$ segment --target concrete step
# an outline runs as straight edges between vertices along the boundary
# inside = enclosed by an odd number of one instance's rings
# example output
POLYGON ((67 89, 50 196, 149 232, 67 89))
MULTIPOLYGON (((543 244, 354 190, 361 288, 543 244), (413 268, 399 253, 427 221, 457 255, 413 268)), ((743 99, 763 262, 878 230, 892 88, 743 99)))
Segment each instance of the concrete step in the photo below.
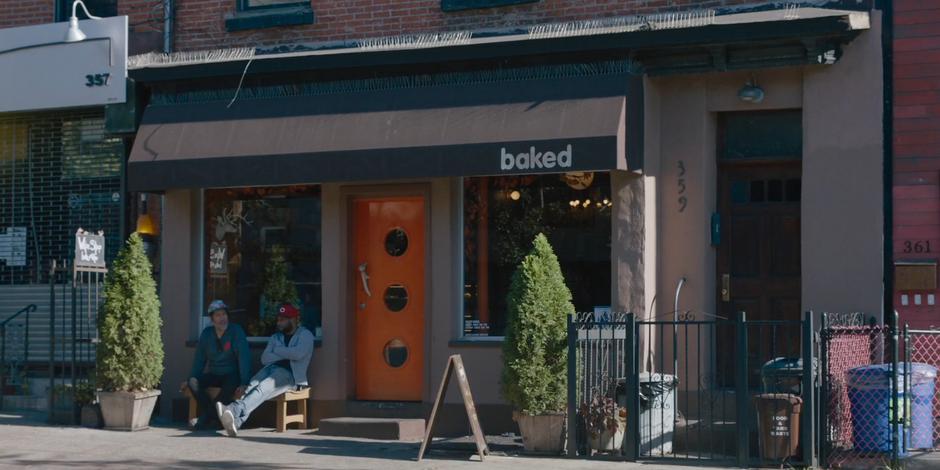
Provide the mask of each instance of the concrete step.
POLYGON ((350 417, 327 418, 320 421, 318 434, 328 436, 360 438, 382 440, 409 441, 419 441, 424 438, 425 426, 425 419, 372 418, 350 417))

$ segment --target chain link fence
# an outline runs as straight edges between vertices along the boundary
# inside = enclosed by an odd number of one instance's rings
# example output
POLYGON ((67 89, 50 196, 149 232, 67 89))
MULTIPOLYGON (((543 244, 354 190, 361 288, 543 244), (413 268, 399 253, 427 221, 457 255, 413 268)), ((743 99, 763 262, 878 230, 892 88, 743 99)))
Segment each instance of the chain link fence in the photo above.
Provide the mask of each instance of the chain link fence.
POLYGON ((909 364, 909 377, 905 390, 905 395, 910 402, 909 437, 905 442, 905 449, 911 451, 931 451, 940 450, 940 394, 937 389, 937 371, 940 367, 940 330, 913 330, 905 327, 904 343, 905 347, 905 364, 909 364))

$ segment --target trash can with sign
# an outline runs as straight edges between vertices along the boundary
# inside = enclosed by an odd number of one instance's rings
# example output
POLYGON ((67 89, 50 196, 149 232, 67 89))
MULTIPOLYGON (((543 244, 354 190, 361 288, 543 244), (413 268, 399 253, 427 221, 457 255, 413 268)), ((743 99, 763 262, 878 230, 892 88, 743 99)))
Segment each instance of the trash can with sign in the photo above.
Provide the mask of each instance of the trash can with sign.
POLYGON ((853 446, 857 451, 890 452, 892 448, 892 432, 905 437, 902 452, 908 449, 932 448, 933 425, 932 403, 938 369, 927 364, 915 363, 900 363, 896 372, 897 381, 895 397, 899 404, 899 415, 894 417, 891 389, 891 364, 880 364, 860 367, 849 370, 847 374, 848 391, 853 427, 853 446), (905 375, 908 381, 909 393, 905 393, 905 375), (910 428, 904 429, 906 423, 910 428))
MULTIPOLYGON (((767 362, 761 367, 762 393, 788 393, 803 396, 802 386, 803 372, 803 363, 802 358, 794 357, 778 357, 767 362)), ((818 362, 814 357, 813 366, 814 364, 813 377, 816 377, 816 373, 818 369, 818 362)))
POLYGON ((800 430, 800 419, 802 404, 802 399, 796 395, 784 393, 767 393, 756 395, 753 399, 757 411, 759 452, 761 460, 778 461, 783 461, 798 455, 800 430))

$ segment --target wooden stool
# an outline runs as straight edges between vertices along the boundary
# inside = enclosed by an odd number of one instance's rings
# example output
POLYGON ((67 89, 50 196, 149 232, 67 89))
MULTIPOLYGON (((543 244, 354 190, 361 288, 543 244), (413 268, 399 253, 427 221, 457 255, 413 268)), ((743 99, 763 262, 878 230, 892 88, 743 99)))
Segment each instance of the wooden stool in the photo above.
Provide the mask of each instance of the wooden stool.
POLYGON ((269 401, 274 401, 276 405, 276 432, 282 432, 286 431, 287 425, 293 423, 300 423, 300 429, 308 429, 307 422, 307 402, 310 396, 310 388, 304 388, 299 390, 288 391, 269 401), (298 402, 297 407, 297 413, 289 415, 287 411, 287 404, 294 401, 298 402))
MULTIPOLYGON (((276 419, 275 432, 285 432, 288 424, 295 423, 300 423, 300 429, 308 429, 307 410, 307 402, 310 396, 310 388, 304 388, 304 389, 286 392, 267 401, 275 402, 276 412, 276 419), (287 407, 287 403, 297 401, 297 413, 293 414, 288 414, 287 407)), ((188 387, 184 386, 180 389, 189 399, 188 413, 190 422, 198 418, 198 403, 188 387)), ((214 400, 219 394, 222 389, 214 387, 208 387, 207 391, 210 397, 214 400)))

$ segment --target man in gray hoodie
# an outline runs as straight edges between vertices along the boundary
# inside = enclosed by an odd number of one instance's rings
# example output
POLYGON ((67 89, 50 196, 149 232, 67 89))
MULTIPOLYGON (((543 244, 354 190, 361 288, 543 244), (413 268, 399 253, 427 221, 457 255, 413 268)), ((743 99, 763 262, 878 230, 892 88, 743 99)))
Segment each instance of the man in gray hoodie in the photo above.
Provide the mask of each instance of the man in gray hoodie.
POLYGON ((270 338, 267 346, 261 357, 263 368, 252 377, 244 396, 228 405, 216 402, 216 410, 226 432, 231 437, 237 436, 237 431, 247 419, 252 411, 265 401, 288 391, 303 388, 308 386, 306 373, 314 351, 314 334, 300 324, 300 311, 291 304, 284 304, 278 309, 277 322, 278 331, 270 338))

